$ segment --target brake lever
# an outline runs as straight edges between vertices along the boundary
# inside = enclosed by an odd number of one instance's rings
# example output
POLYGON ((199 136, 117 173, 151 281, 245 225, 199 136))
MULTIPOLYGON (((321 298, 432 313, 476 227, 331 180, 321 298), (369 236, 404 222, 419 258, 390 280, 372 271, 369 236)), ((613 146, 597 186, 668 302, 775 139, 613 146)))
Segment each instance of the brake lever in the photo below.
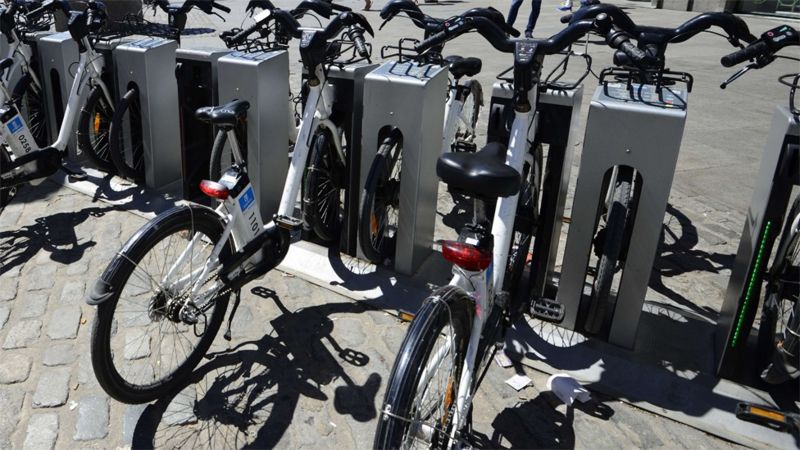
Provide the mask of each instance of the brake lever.
POLYGON ((391 19, 391 18, 383 21, 381 25, 379 27, 379 31, 383 29, 383 28, 391 19))
POLYGON ((225 17, 223 16, 219 13, 213 10, 211 14, 216 16, 220 18, 223 22, 226 22, 225 17))
POLYGON ((726 80, 720 84, 720 89, 726 89, 727 86, 739 78, 751 69, 758 68, 758 63, 753 62, 740 69, 733 74, 726 80))

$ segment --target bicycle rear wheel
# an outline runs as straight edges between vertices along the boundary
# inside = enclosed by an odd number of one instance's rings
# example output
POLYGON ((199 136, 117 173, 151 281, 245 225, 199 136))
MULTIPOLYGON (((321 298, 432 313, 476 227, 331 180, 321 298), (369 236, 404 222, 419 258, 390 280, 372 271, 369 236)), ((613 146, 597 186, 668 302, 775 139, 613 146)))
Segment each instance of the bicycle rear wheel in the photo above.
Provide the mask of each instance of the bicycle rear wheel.
POLYGON ((613 309, 611 290, 615 274, 619 271, 618 263, 624 244, 625 233, 630 216, 632 193, 633 169, 620 166, 612 197, 612 203, 608 212, 603 245, 592 290, 591 301, 584 327, 586 331, 595 334, 601 331, 606 322, 606 317, 613 309))
POLYGON ((390 137, 385 139, 378 151, 370 169, 362 196, 359 225, 359 243, 365 257, 373 263, 379 264, 394 256, 395 243, 398 226, 399 193, 402 161, 402 149, 396 137, 390 137))
POLYGON ((109 129, 109 145, 111 158, 120 175, 135 181, 144 181, 144 152, 143 127, 139 92, 137 88, 131 88, 119 101, 109 129))
MULTIPOLYGON (((174 208, 151 221, 128 241, 103 274, 101 280, 110 286, 111 297, 99 304, 92 329, 91 342, 91 356, 94 372, 100 384, 110 396, 124 403, 146 403, 157 399, 176 389, 199 362, 210 346, 223 320, 230 293, 220 289, 216 273, 212 272, 202 286, 197 285, 200 272, 210 257, 212 248, 222 235, 223 226, 216 214, 208 208, 193 205, 174 208)), ((221 256, 227 255, 232 249, 226 245, 221 256)))
POLYGON ((472 304, 467 294, 457 287, 446 286, 439 289, 426 299, 411 325, 402 344, 389 379, 382 409, 382 415, 378 421, 374 445, 376 449, 447 447, 459 381, 466 354, 472 322, 472 304))
POLYGON ((481 107, 483 104, 483 94, 482 87, 477 80, 470 80, 466 81, 470 88, 467 97, 465 98, 461 114, 458 120, 454 141, 451 145, 452 151, 456 151, 460 148, 469 147, 474 144, 477 132, 477 124, 481 107))

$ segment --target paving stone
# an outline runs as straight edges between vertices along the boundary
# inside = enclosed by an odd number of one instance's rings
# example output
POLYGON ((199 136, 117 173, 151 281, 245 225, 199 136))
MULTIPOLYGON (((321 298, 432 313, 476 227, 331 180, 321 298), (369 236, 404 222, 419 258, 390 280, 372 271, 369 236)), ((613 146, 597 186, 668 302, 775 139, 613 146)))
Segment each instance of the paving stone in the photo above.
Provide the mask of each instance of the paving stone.
POLYGON ((341 344, 351 347, 357 348, 366 342, 366 336, 363 330, 363 323, 361 322, 361 318, 355 318, 347 317, 339 320, 336 323, 334 334, 337 340, 341 340, 341 344))
POLYGON ((127 407, 123 417, 122 438, 122 444, 128 446, 132 444, 134 432, 139 421, 143 413, 148 406, 144 404, 142 405, 131 405, 127 407))
POLYGON ((1 308, 0 306, 0 330, 3 330, 2 329, 6 323, 10 314, 10 308, 6 306, 2 306, 1 308))
POLYGON ((70 364, 76 361, 77 357, 77 353, 73 344, 71 343, 59 343, 50 345, 45 351, 43 359, 43 364, 46 366, 56 366, 70 364))
POLYGON ((57 266, 50 261, 48 261, 35 267, 25 276, 28 281, 28 290, 34 291, 35 290, 50 289, 55 285, 57 266))
POLYGON ((4 388, 0 390, 0 448, 5 449, 12 447, 11 441, 11 437, 16 429, 19 419, 20 411, 22 410, 24 398, 24 391, 14 388, 4 388))
POLYGON ((55 445, 58 434, 59 419, 57 413, 47 413, 43 414, 34 414, 29 420, 26 437, 23 448, 27 450, 36 450, 53 449, 55 445))
POLYGON ((168 426, 183 425, 197 422, 197 417, 194 412, 197 396, 195 385, 192 384, 185 388, 174 397, 163 413, 162 422, 168 426))
POLYGON ((78 261, 72 263, 67 266, 66 270, 66 274, 70 276, 82 275, 86 273, 89 269, 88 258, 85 258, 78 261))
POLYGON ((42 321, 35 319, 23 320, 18 322, 12 327, 9 330, 3 345, 4 350, 5 349, 23 348, 33 343, 39 338, 42 325, 42 321))
POLYGON ((83 303, 86 294, 85 281, 81 280, 69 280, 63 287, 59 302, 66 305, 78 305, 83 303))
POLYGON ((48 325, 47 334, 52 340, 69 339, 74 339, 77 335, 78 329, 80 325, 81 314, 81 308, 78 306, 62 306, 55 309, 52 314, 48 325))
POLYGON ((4 267, 4 263, 0 262, 0 279, 4 283, 9 280, 19 277, 22 268, 22 264, 17 264, 10 268, 4 267))
POLYGON ((17 278, 11 278, 5 279, 5 277, 2 281, 3 288, 0 291, 0 301, 8 301, 12 300, 16 298, 18 289, 19 281, 17 278))
POLYGON ((151 341, 150 337, 146 330, 137 328, 135 329, 130 329, 125 331, 125 337, 126 341, 124 349, 124 358, 130 360, 145 358, 150 355, 151 351, 150 349, 151 341))
POLYGON ((20 318, 34 318, 42 316, 46 311, 48 305, 49 295, 48 291, 34 291, 26 293, 24 303, 17 307, 17 312, 20 318))
POLYGON ((102 396, 90 396, 80 400, 77 424, 74 439, 78 441, 83 441, 99 439, 106 437, 108 433, 109 411, 108 397, 102 396))
POLYGON ((69 368, 60 368, 56 369, 43 370, 33 396, 33 407, 36 408, 61 406, 66 403, 68 396, 70 372, 69 368))
POLYGON ((22 382, 28 379, 32 365, 32 361, 30 357, 19 353, 13 353, 11 354, 5 354, 0 360, 0 384, 10 384, 22 382))

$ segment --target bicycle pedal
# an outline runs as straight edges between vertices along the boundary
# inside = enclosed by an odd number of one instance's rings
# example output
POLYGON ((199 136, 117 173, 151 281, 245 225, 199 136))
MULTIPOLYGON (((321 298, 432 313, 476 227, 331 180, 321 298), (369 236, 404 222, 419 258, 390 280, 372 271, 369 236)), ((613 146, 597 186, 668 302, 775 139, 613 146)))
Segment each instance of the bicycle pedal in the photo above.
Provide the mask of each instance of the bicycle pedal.
POLYGON ((564 305, 555 300, 542 297, 532 300, 531 305, 530 312, 533 317, 542 320, 554 323, 560 323, 565 317, 564 305))

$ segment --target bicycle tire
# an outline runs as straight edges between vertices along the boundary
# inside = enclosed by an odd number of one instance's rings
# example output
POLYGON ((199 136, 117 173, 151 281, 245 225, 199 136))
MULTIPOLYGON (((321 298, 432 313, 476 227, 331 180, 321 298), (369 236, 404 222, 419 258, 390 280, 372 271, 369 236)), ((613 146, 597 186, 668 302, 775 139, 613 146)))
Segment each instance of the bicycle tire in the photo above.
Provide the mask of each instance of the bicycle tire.
POLYGON ((144 147, 140 96, 137 88, 132 88, 126 92, 119 101, 109 128, 109 148, 112 161, 120 176, 139 182, 144 180, 144 147), (125 132, 126 123, 128 127, 130 136, 126 139, 125 132), (131 163, 127 163, 127 153, 130 153, 131 163), (130 141, 128 146, 126 141, 130 141))
POLYGON ((762 312, 761 326, 767 333, 766 339, 771 350, 771 357, 768 364, 761 374, 761 379, 770 384, 776 385, 800 378, 800 296, 798 268, 800 264, 800 230, 792 226, 800 213, 800 195, 794 201, 789 213, 787 222, 781 235, 778 249, 775 253, 775 260, 770 270, 770 281, 767 287, 767 294, 762 312))
MULTIPOLYGON (((480 110, 483 104, 483 92, 481 84, 476 79, 472 79, 465 82, 469 84, 469 92, 464 102, 464 109, 471 109, 467 112, 469 118, 468 120, 473 133, 469 134, 466 130, 462 131, 458 126, 456 130, 454 141, 451 145, 452 151, 456 151, 457 147, 457 142, 473 143, 476 137, 477 131, 477 125, 479 118, 480 110), (472 102, 468 101, 471 96, 472 102)), ((465 111, 462 108, 462 115, 465 111)))
POLYGON ((402 150, 396 137, 392 136, 385 139, 381 145, 370 168, 365 187, 362 193, 358 234, 360 247, 365 257, 370 261, 376 264, 380 264, 394 256, 395 240, 397 227, 397 212, 399 205, 400 168, 397 164, 402 164, 402 150), (395 220, 393 224, 388 221, 391 209, 395 210, 395 220), (390 237, 386 236, 394 226, 395 235, 390 237), (397 167, 396 180, 393 175, 397 167), (385 215, 385 221, 380 220, 385 215))
POLYGON ((322 241, 329 242, 337 238, 342 223, 342 194, 344 187, 344 166, 341 162, 331 141, 331 137, 328 130, 320 130, 314 135, 310 163, 306 171, 303 189, 303 213, 306 221, 313 231, 322 241))
MULTIPOLYGON (((177 314, 167 295, 179 297, 183 294, 167 293, 157 285, 155 295, 141 296, 142 287, 135 284, 137 279, 153 286, 153 280, 159 280, 156 284, 166 284, 164 275, 150 275, 143 268, 158 245, 166 242, 166 258, 171 251, 176 256, 182 253, 173 243, 172 236, 188 242, 188 237, 201 232, 205 237, 200 240, 207 251, 222 235, 223 225, 217 215, 210 209, 196 205, 178 206, 158 216, 149 222, 132 237, 104 271, 101 280, 110 285, 112 296, 98 305, 91 333, 91 360, 95 375, 102 388, 113 398, 124 403, 135 404, 151 402, 173 391, 191 372, 208 350, 224 318, 230 293, 226 292, 212 300, 211 314, 200 337, 196 328, 192 330, 199 340, 182 361, 176 364, 174 370, 168 371, 169 359, 161 354, 161 349, 176 351, 184 348, 184 340, 189 341, 186 331, 179 331, 175 321, 167 314, 177 314), (151 338, 133 341, 141 327, 158 323, 159 338, 155 346, 151 338), (128 295, 140 298, 132 305, 141 309, 141 301, 147 301, 147 307, 140 310, 141 314, 135 316, 136 310, 125 313, 120 304, 120 299, 128 295), (142 369, 142 381, 130 380, 131 371, 142 369), (153 347, 159 349, 152 366, 141 363, 144 358, 153 359, 153 347), (171 325, 175 333, 161 333, 164 323, 171 325), (156 376, 156 368, 166 371, 161 377, 156 376)), ((154 267, 163 273, 172 265, 165 261, 163 265, 157 262, 154 267)), ((222 257, 228 255, 231 250, 230 244, 224 247, 222 257)), ((194 273, 195 265, 190 263, 188 273, 194 273)), ((206 260, 198 258, 198 264, 206 260)))
POLYGON ((31 75, 27 73, 19 79, 12 91, 12 98, 19 111, 24 117, 30 132, 39 148, 45 148, 49 143, 49 139, 45 106, 43 92, 33 83, 33 79, 31 75))
MULTIPOLYGON (((400 348, 389 378, 382 408, 382 416, 378 420, 374 444, 375 449, 407 448, 404 441, 412 437, 408 436, 410 429, 409 420, 414 420, 420 411, 413 404, 419 395, 428 394, 428 389, 418 392, 429 357, 442 351, 449 352, 446 347, 436 352, 432 351, 445 330, 449 328, 452 332, 451 346, 455 363, 447 375, 445 392, 434 400, 434 404, 441 400, 445 403, 441 408, 436 408, 439 416, 432 418, 437 424, 446 423, 451 414, 458 382, 466 353, 472 322, 473 306, 468 296, 462 289, 452 286, 445 286, 435 291, 424 303, 412 322, 400 348)), ((433 430, 429 444, 435 445, 448 440, 445 433, 449 433, 449 427, 439 425, 441 431, 433 430)), ((428 377, 426 388, 430 387, 432 377, 428 377)), ((444 354, 439 364, 446 359, 444 354)))
POLYGON ((98 168, 108 173, 116 172, 110 153, 109 144, 109 129, 113 116, 113 109, 100 86, 95 86, 90 92, 79 116, 77 128, 77 141, 79 150, 98 168))
POLYGON ((539 199, 541 183, 543 152, 541 145, 537 145, 533 151, 533 166, 526 163, 523 169, 523 183, 520 189, 516 215, 512 232, 512 239, 510 243, 505 277, 503 283, 503 290, 511 294, 515 298, 520 285, 532 241, 535 227, 538 217, 539 199))
POLYGON ((584 327, 587 332, 596 334, 600 332, 606 321, 606 314, 611 306, 611 289, 619 258, 624 242, 625 231, 628 226, 632 187, 633 170, 626 167, 620 167, 618 172, 617 179, 612 198, 612 203, 608 212, 603 247, 597 267, 597 272, 593 284, 589 307, 584 327))

